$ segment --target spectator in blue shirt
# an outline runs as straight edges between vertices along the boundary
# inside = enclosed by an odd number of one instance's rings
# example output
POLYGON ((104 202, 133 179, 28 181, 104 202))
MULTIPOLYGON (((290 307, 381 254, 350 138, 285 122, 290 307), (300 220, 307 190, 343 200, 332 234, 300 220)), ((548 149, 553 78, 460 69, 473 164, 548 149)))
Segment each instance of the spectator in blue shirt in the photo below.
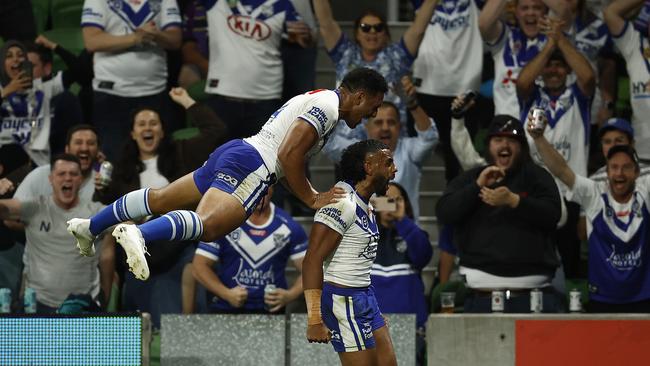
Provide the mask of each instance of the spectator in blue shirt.
POLYGON ((298 277, 290 288, 284 275, 287 262, 290 258, 298 271, 302 272, 302 264, 307 248, 307 235, 299 224, 284 211, 270 202, 272 188, 245 223, 222 239, 210 243, 200 242, 193 261, 194 277, 212 294, 209 306, 211 312, 220 313, 276 313, 302 294, 302 276, 298 277), (275 285, 275 290, 265 295, 265 288, 269 285, 275 285), (216 271, 212 268, 217 261, 220 265, 216 271))

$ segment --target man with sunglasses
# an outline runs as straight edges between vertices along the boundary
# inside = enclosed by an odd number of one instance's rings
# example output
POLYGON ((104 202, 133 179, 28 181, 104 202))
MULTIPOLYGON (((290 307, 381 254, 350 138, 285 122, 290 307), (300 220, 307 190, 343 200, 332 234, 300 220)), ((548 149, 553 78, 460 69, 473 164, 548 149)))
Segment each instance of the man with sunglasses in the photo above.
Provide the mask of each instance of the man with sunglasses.
POLYGON ((650 176, 639 177, 640 169, 638 158, 633 147, 626 145, 617 145, 610 148, 607 153, 607 186, 575 173, 562 156, 549 142, 542 131, 533 129, 529 120, 527 131, 532 138, 543 161, 550 172, 569 187, 568 198, 584 207, 588 223, 587 230, 589 246, 589 298, 588 311, 600 313, 620 312, 631 313, 650 313, 650 255, 647 247, 650 230, 650 213, 647 208, 650 201, 650 176))

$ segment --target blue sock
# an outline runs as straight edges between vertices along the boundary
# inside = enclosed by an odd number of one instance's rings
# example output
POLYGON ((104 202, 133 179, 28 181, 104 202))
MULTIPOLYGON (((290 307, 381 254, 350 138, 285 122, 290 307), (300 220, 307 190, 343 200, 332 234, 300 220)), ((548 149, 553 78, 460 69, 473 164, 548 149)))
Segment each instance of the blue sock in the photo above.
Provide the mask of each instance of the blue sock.
POLYGON ((189 240, 197 240, 203 235, 203 223, 196 212, 185 210, 176 210, 168 213, 162 216, 138 226, 146 242, 161 240, 180 241, 189 240))
POLYGON ((91 218, 90 226, 90 230, 93 235, 98 235, 104 230, 118 223, 143 217, 148 215, 152 215, 148 201, 148 193, 151 188, 147 188, 131 192, 123 196, 103 209, 91 218))

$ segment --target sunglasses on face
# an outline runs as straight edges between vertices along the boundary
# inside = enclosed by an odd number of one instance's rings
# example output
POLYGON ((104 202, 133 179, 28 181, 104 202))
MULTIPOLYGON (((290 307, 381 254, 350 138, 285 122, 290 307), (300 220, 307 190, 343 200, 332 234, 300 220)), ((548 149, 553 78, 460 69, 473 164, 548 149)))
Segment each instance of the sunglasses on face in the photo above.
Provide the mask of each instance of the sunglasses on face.
POLYGON ((384 31, 385 27, 384 23, 373 24, 369 24, 361 23, 359 26, 360 30, 365 33, 369 33, 372 29, 373 30, 377 33, 384 31))

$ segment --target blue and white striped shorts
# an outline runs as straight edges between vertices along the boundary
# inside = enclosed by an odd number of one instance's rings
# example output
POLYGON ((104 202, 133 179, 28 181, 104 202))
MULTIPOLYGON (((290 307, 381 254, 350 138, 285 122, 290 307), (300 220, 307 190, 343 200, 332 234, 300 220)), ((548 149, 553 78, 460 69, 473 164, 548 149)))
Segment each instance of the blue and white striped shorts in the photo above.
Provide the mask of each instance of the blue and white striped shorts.
POLYGON ((194 183, 203 195, 209 188, 213 187, 230 194, 238 199, 246 211, 247 215, 251 214, 259 202, 266 194, 270 186, 276 182, 275 175, 268 170, 257 150, 249 144, 240 139, 230 141, 213 151, 204 165, 193 172, 194 183))
POLYGON ((321 300, 321 312, 324 323, 332 332, 331 342, 336 352, 352 352, 375 348, 375 342, 373 331, 385 326, 372 286, 361 288, 340 288, 324 282, 321 300))

